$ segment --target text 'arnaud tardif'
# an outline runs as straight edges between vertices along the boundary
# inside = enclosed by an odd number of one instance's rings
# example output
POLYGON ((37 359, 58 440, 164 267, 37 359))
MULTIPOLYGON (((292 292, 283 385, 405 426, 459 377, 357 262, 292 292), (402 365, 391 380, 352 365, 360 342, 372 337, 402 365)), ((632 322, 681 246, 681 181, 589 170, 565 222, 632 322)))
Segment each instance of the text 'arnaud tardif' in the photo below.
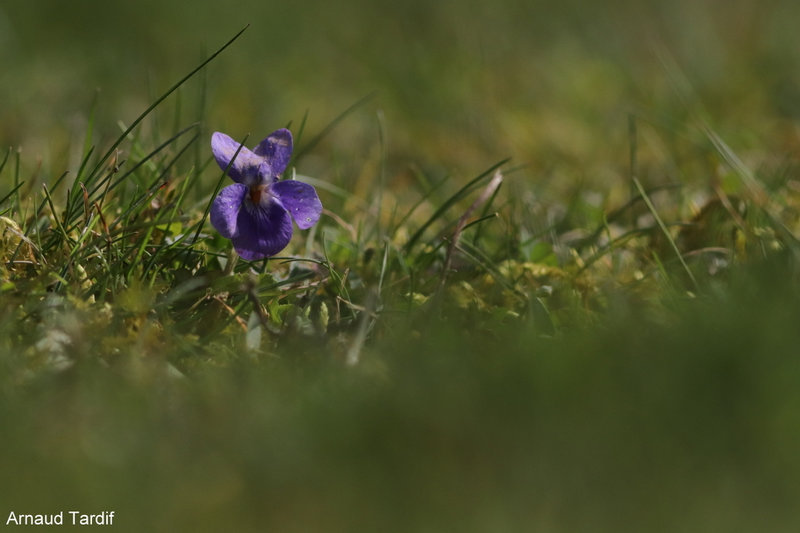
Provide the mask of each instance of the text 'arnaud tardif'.
POLYGON ((63 511, 51 514, 22 514, 11 511, 6 520, 4 525, 15 525, 19 526, 34 525, 52 525, 95 526, 113 525, 114 515, 114 511, 104 511, 98 514, 89 514, 78 511, 63 511))

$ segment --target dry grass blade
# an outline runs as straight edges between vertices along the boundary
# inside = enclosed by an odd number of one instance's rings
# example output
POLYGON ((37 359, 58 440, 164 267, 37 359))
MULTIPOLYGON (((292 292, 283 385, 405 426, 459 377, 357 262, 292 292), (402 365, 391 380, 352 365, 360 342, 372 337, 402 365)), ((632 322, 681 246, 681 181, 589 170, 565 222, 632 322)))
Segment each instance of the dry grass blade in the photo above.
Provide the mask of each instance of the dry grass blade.
POLYGON ((497 190, 503 181, 503 175, 500 169, 497 169, 492 178, 483 190, 480 195, 469 207, 460 218, 454 231, 447 250, 446 256, 441 278, 440 287, 444 286, 450 267, 452 259, 452 255, 458 244, 461 235, 468 222, 470 217, 474 211, 488 201, 497 190))

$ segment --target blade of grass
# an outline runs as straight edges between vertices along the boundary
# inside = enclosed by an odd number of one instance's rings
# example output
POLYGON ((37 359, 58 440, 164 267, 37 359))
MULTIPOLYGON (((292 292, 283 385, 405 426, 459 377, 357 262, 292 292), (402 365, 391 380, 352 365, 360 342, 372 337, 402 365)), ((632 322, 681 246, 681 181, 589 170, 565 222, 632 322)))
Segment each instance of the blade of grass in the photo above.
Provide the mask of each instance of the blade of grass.
POLYGON ((210 56, 173 85, 142 112, 124 131, 98 161, 93 169, 85 181, 88 182, 92 180, 100 170, 105 163, 132 131, 161 103, 181 86, 232 44, 249 28, 249 23, 210 56))
POLYGON ((420 206, 429 198, 449 179, 445 177, 428 189, 428 190, 409 210, 398 222, 393 230, 392 237, 406 222, 416 210, 420 206))
POLYGON ((382 260, 381 265, 377 290, 377 295, 380 300, 385 275, 387 268, 388 263, 389 247, 389 241, 384 239, 384 247, 382 260))
POLYGON ((125 275, 126 281, 130 279, 133 274, 135 269, 144 253, 145 249, 151 238, 155 225, 151 225, 140 240, 138 247, 136 249, 136 253, 130 262, 130 266, 125 275))
POLYGON ((12 151, 12 147, 10 146, 9 146, 3 159, 2 163, 0 163, 0 172, 1 174, 9 158, 12 151))
POLYGON ((55 207, 50 194, 46 185, 47 184, 42 185, 47 202, 49 205, 52 213, 52 217, 64 241, 70 244, 74 244, 74 243, 67 233, 57 214, 55 207))
MULTIPOLYGON (((164 168, 160 174, 151 182, 143 193, 131 203, 128 209, 123 213, 112 223, 112 227, 116 226, 122 220, 126 219, 135 209, 154 195, 162 185, 162 181, 167 172, 198 138, 196 134, 176 155, 164 168)), ((118 185, 118 182, 113 186, 118 185)))
POLYGON ((311 150, 323 139, 345 118, 357 109, 373 99, 376 93, 374 92, 363 97, 346 109, 336 117, 304 146, 295 151, 290 161, 290 165, 294 164, 296 160, 300 159, 304 155, 311 150))
POLYGON ((309 110, 307 108, 304 113, 296 134, 294 136, 296 144, 300 145, 302 141, 309 114, 309 110))
POLYGON ((446 254, 441 276, 440 287, 444 286, 451 264, 453 251, 458 245, 462 233, 472 212, 483 204, 497 192, 503 180, 503 173, 498 169, 495 172, 492 178, 478 197, 461 216, 453 233, 446 254))
MULTIPOLYGON (((198 127, 197 122, 181 130, 159 145, 133 166, 110 184, 108 188, 103 193, 103 195, 100 199, 101 205, 106 193, 120 185, 124 180, 143 165, 186 133, 198 127)), ((99 183, 90 191, 90 198, 94 199, 94 196, 103 185, 105 180, 99 183)), ((197 138, 196 134, 193 140, 197 138)))
MULTIPOLYGON (((181 188, 169 214, 165 222, 163 222, 160 213, 155 222, 158 224, 164 224, 171 225, 178 217, 178 211, 183 202, 190 183, 193 183, 199 174, 192 171, 190 171, 186 179, 183 180, 181 188)), ((162 252, 172 249, 171 245, 167 245, 159 248, 158 253, 154 253, 150 260, 143 270, 143 276, 146 276, 148 272, 152 269, 155 263, 159 258, 163 258, 162 252)))
MULTIPOLYGON (((608 243, 599 247, 592 255, 587 258, 582 260, 583 264, 580 267, 577 272, 579 274, 587 270, 588 268, 607 254, 634 237, 645 235, 660 229, 658 225, 653 226, 639 227, 627 231, 608 241, 608 243)), ((667 227, 687 227, 687 223, 677 222, 666 224, 667 227)))
POLYGON ((23 186, 25 182, 21 182, 13 187, 9 193, 7 195, 0 199, 0 206, 4 203, 10 198, 15 195, 19 188, 23 186))
MULTIPOLYGON (((496 213, 485 214, 474 220, 468 223, 464 226, 462 231, 464 231, 475 225, 479 225, 483 222, 489 220, 494 219, 498 217, 498 213, 494 212, 496 213)), ((472 244, 477 247, 477 244, 474 239, 472 244)))
POLYGON ((66 277, 66 272, 78 255, 78 252, 82 250, 82 245, 91 234, 93 229, 100 219, 98 216, 93 216, 81 233, 70 251, 69 260, 62 270, 62 277, 66 277))
MULTIPOLYGON (((47 203, 47 199, 44 197, 36 210, 33 219, 37 220, 47 203)), ((66 171, 60 175, 53 185, 52 191, 55 191, 69 173, 66 171)), ((30 232, 36 227, 35 223, 26 226, 24 233, 27 238, 30 234, 30 232)), ((15 260, 20 250, 21 242, 16 248, 10 259, 11 261, 15 260)), ((39 249, 42 250, 41 242, 39 242, 39 249)), ((40 238, 39 234, 36 238, 40 238)), ((57 236, 55 238, 57 241, 57 236)))
POLYGON ((361 353, 368 334, 374 325, 377 319, 375 315, 379 299, 374 290, 370 290, 367 295, 353 341, 349 347, 345 359, 346 366, 353 366, 357 365, 360 359, 361 353))
POLYGON ((637 178, 633 177, 633 182, 646 205, 656 221, 662 232, 677 256, 682 266, 687 273, 695 289, 698 289, 698 284, 691 270, 685 261, 676 243, 654 206, 646 192, 637 178))
POLYGON ((172 129, 176 132, 180 130, 181 119, 182 109, 182 93, 179 89, 175 94, 175 107, 173 117, 173 125, 172 129))
MULTIPOLYGON (((615 209, 606 215, 602 223, 590 234, 572 243, 573 247, 578 250, 595 243, 602 233, 607 229, 608 225, 618 221, 631 209, 644 199, 638 194, 631 198, 621 206, 615 209)), ((674 184, 663 184, 652 187, 647 191, 648 195, 665 190, 682 188, 682 184, 676 183, 674 184)), ((635 191, 635 186, 631 180, 631 185, 635 191)))
POLYGON ((347 274, 343 276, 338 273, 333 267, 328 254, 324 231, 321 240, 320 238, 323 250, 324 266, 328 271, 332 279, 338 287, 338 292, 337 297, 342 297, 344 294, 344 301, 350 301, 350 296, 345 283, 345 278, 347 274))
POLYGON ((509 159, 504 159, 491 167, 466 184, 440 206, 434 213, 412 236, 406 244, 404 248, 406 254, 408 254, 427 228, 443 215, 446 211, 462 198, 471 192, 478 184, 489 176, 492 176, 496 170, 509 161, 509 159))
POLYGON ((763 207, 767 205, 769 199, 769 195, 763 186, 757 179, 753 173, 719 135, 707 124, 703 124, 703 131, 714 147, 728 166, 739 176, 749 193, 751 197, 759 207, 763 207))
POLYGON ((479 248, 472 246, 468 241, 460 241, 456 248, 464 257, 490 274, 495 280, 524 301, 528 298, 524 293, 520 292, 507 277, 502 274, 495 266, 493 261, 479 248))
MULTIPOLYGON (((471 222, 464 226, 463 231, 475 224, 478 224, 483 221, 489 219, 498 217, 498 212, 490 213, 489 212, 500 190, 499 185, 492 193, 488 200, 485 204, 478 219, 471 222)), ((477 246, 483 234, 482 235, 483 224, 476 229, 475 234, 472 240, 473 245, 477 246)))
POLYGON ((14 184, 14 195, 16 207, 18 215, 22 215, 21 208, 21 202, 20 187, 22 184, 19 179, 20 173, 20 166, 21 150, 17 149, 15 152, 15 157, 14 184))

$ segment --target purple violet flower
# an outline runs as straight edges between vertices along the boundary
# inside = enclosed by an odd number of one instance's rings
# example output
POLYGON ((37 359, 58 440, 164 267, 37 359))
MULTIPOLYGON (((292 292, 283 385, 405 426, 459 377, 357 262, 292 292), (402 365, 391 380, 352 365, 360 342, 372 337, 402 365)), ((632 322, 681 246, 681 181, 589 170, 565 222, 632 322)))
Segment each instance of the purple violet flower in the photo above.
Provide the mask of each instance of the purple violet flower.
POLYGON ((251 151, 223 133, 215 132, 211 140, 212 152, 221 169, 228 169, 228 175, 235 183, 222 189, 211 206, 210 215, 211 224, 222 236, 231 240, 237 253, 246 260, 257 260, 274 255, 284 249, 291 239, 293 231, 292 218, 300 229, 308 229, 318 221, 322 209, 322 205, 313 186, 292 179, 278 180, 290 161, 292 150, 292 135, 288 129, 279 129, 272 133, 251 151), (231 162, 238 149, 235 161, 231 162))

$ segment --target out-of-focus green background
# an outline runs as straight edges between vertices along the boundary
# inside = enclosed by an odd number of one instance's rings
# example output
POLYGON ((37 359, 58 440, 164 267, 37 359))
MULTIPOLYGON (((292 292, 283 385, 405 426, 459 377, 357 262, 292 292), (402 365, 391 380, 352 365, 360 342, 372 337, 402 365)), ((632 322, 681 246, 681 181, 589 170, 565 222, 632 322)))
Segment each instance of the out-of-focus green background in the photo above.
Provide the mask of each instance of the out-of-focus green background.
POLYGON ((116 512, 115 531, 285 531, 292 532, 521 531, 664 532, 751 531, 792 532, 800 525, 798 510, 800 367, 797 362, 797 293, 784 287, 785 269, 762 271, 763 291, 737 291, 722 299, 674 308, 680 315, 667 326, 632 309, 586 334, 574 332, 566 339, 545 339, 518 325, 498 328, 489 335, 430 319, 419 336, 402 327, 367 349, 363 364, 355 368, 323 363, 324 353, 284 351, 283 359, 212 369, 182 381, 141 372, 138 380, 91 362, 4 394, 1 405, 0 511, 39 513, 73 509, 116 512))
MULTIPOLYGON (((99 88, 98 129, 115 133, 117 120, 128 123, 157 95, 247 23, 251 25, 241 40, 209 67, 204 116, 208 129, 258 137, 292 120, 296 126, 308 110, 310 127, 317 130, 348 106, 373 91, 377 95, 357 120, 346 122, 329 141, 342 160, 363 158, 377 139, 376 111, 381 110, 392 162, 399 170, 412 163, 471 174, 506 156, 528 166, 539 182, 608 184, 628 164, 628 116, 632 113, 658 132, 652 137, 687 135, 690 115, 702 107, 715 128, 742 154, 766 141, 780 149, 796 141, 795 119, 800 111, 800 62, 795 27, 800 7, 790 0, 672 1, 503 0, 498 2, 459 1, 355 2, 159 2, 115 3, 8 0, 0 8, 0 145, 23 146, 26 160, 57 161, 51 172, 59 174, 66 154, 77 159, 94 89, 99 88)), ((675 172, 668 141, 654 139, 640 145, 644 169, 652 157, 653 172, 675 172)), ((201 117, 197 104, 201 83, 196 80, 182 91, 185 123, 201 117)), ((328 165, 307 163, 306 173, 324 174, 328 165)))
MULTIPOLYGON (((0 372, 15 372, 0 391, 0 521, 6 512, 116 511, 120 531, 797 531, 799 378, 795 258, 787 251, 786 264, 757 273, 738 271, 704 285, 696 302, 655 275, 637 299, 607 297, 602 317, 587 308, 562 336, 549 337, 527 323, 494 319, 470 325, 468 313, 439 322, 427 316, 384 313, 379 334, 365 342, 361 365, 351 369, 325 356, 336 339, 282 337, 280 356, 251 364, 245 355, 231 364, 205 357, 188 378, 132 357, 112 368, 88 354, 67 371, 20 377, 18 361, 0 358, 0 372)), ((20 148, 21 179, 46 182, 79 164, 96 89, 94 142, 106 147, 152 100, 248 23, 246 34, 147 120, 142 129, 154 139, 201 119, 205 135, 216 129, 256 140, 291 121, 295 129, 306 112, 311 134, 367 94, 376 94, 303 159, 298 171, 366 196, 384 163, 388 189, 400 195, 412 172, 464 181, 507 156, 523 169, 510 173, 500 193, 545 210, 570 203, 572 193, 586 194, 597 223, 630 195, 631 124, 635 125, 637 172, 647 186, 672 182, 700 192, 727 173, 707 134, 712 130, 763 180, 791 176, 800 139, 800 4, 791 0, 547 1, 270 2, 151 1, 130 2, 5 0, 0 6, 0 146, 20 148)), ((42 292, 0 319, 0 348, 19 345, 18 323, 36 324, 36 340, 52 332, 83 331, 102 307, 42 292)), ((115 309, 129 338, 125 354, 155 353, 166 336, 178 353, 185 337, 162 335, 162 323, 139 323, 115 309)), ((115 350, 114 342, 85 334, 73 345, 115 350)), ((13 156, 0 181, 3 194, 11 187, 13 156)), ((199 187, 199 198, 212 192, 211 173, 199 187)))

